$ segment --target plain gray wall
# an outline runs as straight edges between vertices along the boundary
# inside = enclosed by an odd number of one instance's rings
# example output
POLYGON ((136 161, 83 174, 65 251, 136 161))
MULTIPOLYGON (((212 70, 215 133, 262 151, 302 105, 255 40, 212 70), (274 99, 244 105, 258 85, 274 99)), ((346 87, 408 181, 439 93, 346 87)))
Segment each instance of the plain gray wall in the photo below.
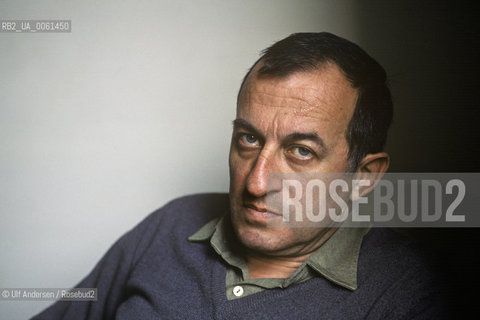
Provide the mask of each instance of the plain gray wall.
MULTIPOLYGON (((0 34, 0 287, 72 287, 91 270, 102 255, 115 240, 151 212, 171 199, 188 193, 205 192, 223 192, 228 190, 227 157, 237 89, 244 74, 258 56, 259 51, 293 32, 326 30, 355 41, 359 39, 355 1, 324 0, 212 1, 12 1, 1 0, 0 19, 72 19, 72 34, 0 34)), ((0 301, 0 314, 3 319, 23 319, 38 312, 52 302, 0 301)))

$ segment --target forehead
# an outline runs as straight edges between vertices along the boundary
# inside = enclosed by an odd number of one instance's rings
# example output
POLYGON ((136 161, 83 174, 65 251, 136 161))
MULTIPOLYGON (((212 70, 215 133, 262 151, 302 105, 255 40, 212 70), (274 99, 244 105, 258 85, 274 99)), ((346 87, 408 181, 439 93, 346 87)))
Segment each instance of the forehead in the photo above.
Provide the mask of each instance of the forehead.
POLYGON ((237 116, 242 117, 254 114, 264 120, 268 120, 269 115, 275 114, 278 119, 279 114, 289 118, 305 118, 312 121, 316 120, 334 122, 345 129, 353 113, 357 98, 357 91, 350 83, 339 68, 334 63, 326 63, 317 70, 306 72, 297 72, 283 78, 278 78, 267 76, 260 77, 255 73, 259 66, 253 70, 240 95, 237 116))

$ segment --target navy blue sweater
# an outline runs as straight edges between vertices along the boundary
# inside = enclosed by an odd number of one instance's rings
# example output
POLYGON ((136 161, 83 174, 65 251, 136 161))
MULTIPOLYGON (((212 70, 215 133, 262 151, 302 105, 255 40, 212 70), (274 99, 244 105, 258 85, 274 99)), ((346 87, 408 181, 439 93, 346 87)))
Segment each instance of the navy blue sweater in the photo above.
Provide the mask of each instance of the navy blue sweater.
POLYGON ((267 290, 235 300, 227 300, 225 293, 226 265, 207 242, 197 243, 189 242, 187 238, 212 219, 229 211, 228 196, 224 194, 205 194, 180 198, 153 213, 114 244, 93 270, 77 287, 98 288, 98 302, 59 301, 32 319, 293 319, 439 319, 442 311, 436 292, 438 287, 422 259, 413 248, 411 243, 393 231, 386 229, 374 228, 364 237, 358 263, 358 289, 354 291, 347 290, 320 276, 286 288, 267 290))

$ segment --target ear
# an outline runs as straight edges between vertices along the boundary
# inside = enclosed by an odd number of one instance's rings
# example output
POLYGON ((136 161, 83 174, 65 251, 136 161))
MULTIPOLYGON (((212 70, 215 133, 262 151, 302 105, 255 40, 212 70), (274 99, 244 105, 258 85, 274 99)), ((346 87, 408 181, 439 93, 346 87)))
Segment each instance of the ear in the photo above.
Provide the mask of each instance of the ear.
POLYGON ((388 154, 384 152, 372 154, 367 154, 362 160, 358 166, 356 172, 359 173, 375 173, 380 174, 380 179, 387 170, 389 166, 390 162, 390 158, 388 154))
POLYGON ((359 164, 356 171, 354 175, 355 180, 360 180, 364 182, 359 185, 357 191, 352 195, 352 200, 356 200, 353 198, 362 197, 366 195, 373 190, 379 179, 381 179, 388 168, 390 163, 390 158, 388 154, 384 152, 372 154, 367 154, 362 160, 359 164))

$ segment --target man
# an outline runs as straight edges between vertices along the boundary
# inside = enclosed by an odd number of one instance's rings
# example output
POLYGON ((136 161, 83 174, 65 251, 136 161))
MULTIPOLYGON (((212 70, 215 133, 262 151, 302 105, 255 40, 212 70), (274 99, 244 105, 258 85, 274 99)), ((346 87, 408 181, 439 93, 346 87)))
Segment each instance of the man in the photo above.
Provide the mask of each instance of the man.
POLYGON ((273 192, 268 183, 269 173, 329 173, 333 172, 384 173, 389 166, 389 157, 383 150, 392 114, 392 103, 383 68, 355 44, 328 33, 301 33, 292 35, 269 47, 246 75, 239 91, 230 152, 230 195, 212 194, 190 196, 175 200, 151 215, 117 242, 78 287, 98 288, 98 302, 58 302, 41 314, 36 319, 277 319, 393 319, 438 318, 440 310, 435 303, 435 284, 421 259, 410 243, 388 229, 344 228, 328 224, 296 228, 284 223, 280 214, 268 206, 267 195, 273 192))

